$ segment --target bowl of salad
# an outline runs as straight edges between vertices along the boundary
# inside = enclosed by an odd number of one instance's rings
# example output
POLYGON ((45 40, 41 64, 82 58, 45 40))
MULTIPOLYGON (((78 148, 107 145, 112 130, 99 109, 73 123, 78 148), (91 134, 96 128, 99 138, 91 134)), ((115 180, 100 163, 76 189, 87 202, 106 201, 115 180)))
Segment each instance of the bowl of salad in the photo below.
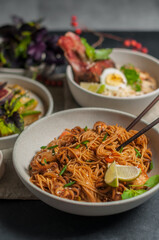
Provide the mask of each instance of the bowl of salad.
POLYGON ((67 68, 67 80, 71 92, 76 101, 83 107, 105 107, 128 112, 137 115, 159 94, 159 61, 155 58, 149 55, 125 49, 95 49, 91 46, 89 44, 85 38, 81 38, 73 33, 69 32, 59 39, 58 44, 63 50, 66 58, 70 64, 67 68))
POLYGON ((53 100, 51 95, 49 91, 43 85, 28 78, 22 76, 6 74, 0 74, 0 146, 1 150, 4 149, 12 148, 16 139, 21 132, 28 126, 42 117, 46 116, 51 114, 53 110, 53 100))

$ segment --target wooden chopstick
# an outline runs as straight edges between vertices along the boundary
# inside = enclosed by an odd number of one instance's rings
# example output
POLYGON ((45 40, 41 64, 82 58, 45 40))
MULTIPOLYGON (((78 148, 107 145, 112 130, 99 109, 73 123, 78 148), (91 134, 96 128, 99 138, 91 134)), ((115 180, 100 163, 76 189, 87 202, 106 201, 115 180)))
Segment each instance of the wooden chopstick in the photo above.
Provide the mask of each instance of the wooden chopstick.
POLYGON ((126 129, 128 131, 134 126, 135 126, 142 117, 159 101, 159 94, 147 107, 143 110, 144 111, 140 113, 137 117, 137 118, 134 119, 129 125, 126 129))
POLYGON ((151 123, 145 127, 132 137, 120 145, 116 150, 118 151, 127 145, 131 142, 133 141, 140 136, 146 132, 154 126, 159 123, 159 118, 158 118, 151 123))

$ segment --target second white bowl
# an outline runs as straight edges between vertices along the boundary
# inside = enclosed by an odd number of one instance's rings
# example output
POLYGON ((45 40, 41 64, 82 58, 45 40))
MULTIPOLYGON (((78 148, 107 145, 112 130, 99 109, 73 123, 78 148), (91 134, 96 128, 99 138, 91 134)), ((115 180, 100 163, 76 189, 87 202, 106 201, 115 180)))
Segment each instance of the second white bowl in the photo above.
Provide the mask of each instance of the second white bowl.
MULTIPOLYGON (((131 113, 137 115, 159 94, 159 88, 152 92, 144 95, 139 96, 127 97, 118 97, 104 96, 84 89, 74 81, 74 78, 71 66, 68 66, 66 71, 68 84, 71 92, 76 101, 83 107, 100 107, 109 108, 113 109, 120 110, 131 113)), ((157 86, 159 86, 159 61, 155 58, 149 55, 124 49, 114 49, 111 55, 111 59, 115 62, 118 67, 122 66, 122 65, 130 63, 144 71, 148 72, 151 76, 155 78, 157 82, 157 86)))

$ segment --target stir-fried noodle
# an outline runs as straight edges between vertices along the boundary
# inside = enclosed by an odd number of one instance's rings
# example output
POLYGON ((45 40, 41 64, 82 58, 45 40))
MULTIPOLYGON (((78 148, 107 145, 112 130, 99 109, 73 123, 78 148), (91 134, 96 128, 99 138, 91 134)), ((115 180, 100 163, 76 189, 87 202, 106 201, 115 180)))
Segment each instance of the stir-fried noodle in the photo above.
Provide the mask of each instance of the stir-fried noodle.
POLYGON ((142 172, 138 178, 133 182, 138 183, 144 183, 148 178, 147 174, 151 161, 151 152, 147 147, 148 141, 146 135, 141 136, 127 146, 120 152, 116 151, 116 148, 125 141, 138 132, 134 130, 126 131, 126 129, 117 125, 115 126, 107 125, 102 122, 96 122, 92 129, 77 127, 70 130, 66 129, 57 140, 56 138, 47 145, 42 147, 41 151, 36 154, 30 164, 30 181, 43 190, 47 192, 63 198, 80 201, 95 202, 101 202, 117 200, 121 200, 121 195, 127 186, 127 182, 119 182, 119 187, 114 188, 107 185, 104 181, 104 176, 109 164, 115 161, 118 164, 136 166, 141 168, 142 172))

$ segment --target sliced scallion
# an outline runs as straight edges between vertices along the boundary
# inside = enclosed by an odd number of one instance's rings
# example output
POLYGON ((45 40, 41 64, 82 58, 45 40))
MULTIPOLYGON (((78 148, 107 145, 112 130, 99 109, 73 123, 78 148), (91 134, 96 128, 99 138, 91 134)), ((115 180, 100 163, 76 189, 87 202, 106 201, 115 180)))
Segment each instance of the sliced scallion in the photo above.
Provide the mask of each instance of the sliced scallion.
POLYGON ((135 148, 136 153, 136 157, 141 157, 141 153, 135 148))
POLYGON ((71 181, 73 182, 69 182, 69 183, 64 185, 64 188, 67 187, 71 186, 77 182, 75 181, 71 181))
POLYGON ((106 133, 102 141, 105 141, 108 135, 108 133, 106 133))
POLYGON ((61 177, 63 175, 67 168, 67 165, 65 165, 59 174, 61 177))

